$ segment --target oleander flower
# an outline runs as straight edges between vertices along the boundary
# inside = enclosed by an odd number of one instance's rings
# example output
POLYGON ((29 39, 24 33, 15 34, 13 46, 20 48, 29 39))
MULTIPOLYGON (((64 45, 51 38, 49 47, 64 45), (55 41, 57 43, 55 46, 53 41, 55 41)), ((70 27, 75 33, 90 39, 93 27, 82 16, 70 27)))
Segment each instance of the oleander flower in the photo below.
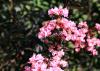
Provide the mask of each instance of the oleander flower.
POLYGON ((59 6, 59 8, 55 7, 48 10, 48 14, 51 16, 56 15, 61 16, 68 17, 68 9, 66 8, 61 7, 63 6, 59 6))
POLYGON ((96 23, 95 28, 100 31, 100 24, 98 23, 96 23))
MULTIPOLYGON (((63 59, 63 57, 65 54, 64 49, 68 48, 67 47, 63 49, 63 47, 66 47, 62 45, 62 41, 67 42, 65 41, 69 42, 70 41, 73 45, 73 49, 74 47, 75 51, 79 53, 81 50, 82 49, 86 49, 84 50, 90 52, 90 54, 94 56, 98 55, 98 52, 96 47, 100 47, 100 38, 96 37, 93 35, 92 34, 95 30, 91 32, 92 29, 88 27, 87 22, 81 22, 77 25, 74 21, 64 18, 61 16, 68 17, 68 10, 67 8, 63 8, 61 5, 59 8, 55 7, 56 8, 52 8, 48 10, 48 13, 51 17, 56 15, 59 16, 57 19, 51 20, 44 23, 43 27, 41 27, 38 34, 38 38, 43 40, 40 40, 46 44, 48 44, 49 48, 48 46, 48 52, 49 52, 52 54, 47 56, 49 56, 49 58, 46 57, 41 54, 33 54, 33 56, 29 58, 29 62, 28 63, 32 65, 30 67, 26 66, 25 69, 25 71, 64 71, 63 68, 68 66, 68 62, 63 59), (50 39, 42 39, 50 36, 52 35, 53 38, 57 38, 54 40, 58 40, 54 42, 50 41, 50 45, 49 42, 50 39), (59 43, 56 42, 58 41, 59 43)), ((100 34, 100 24, 96 23, 95 27, 100 34)), ((37 47, 38 50, 41 47, 37 47)))

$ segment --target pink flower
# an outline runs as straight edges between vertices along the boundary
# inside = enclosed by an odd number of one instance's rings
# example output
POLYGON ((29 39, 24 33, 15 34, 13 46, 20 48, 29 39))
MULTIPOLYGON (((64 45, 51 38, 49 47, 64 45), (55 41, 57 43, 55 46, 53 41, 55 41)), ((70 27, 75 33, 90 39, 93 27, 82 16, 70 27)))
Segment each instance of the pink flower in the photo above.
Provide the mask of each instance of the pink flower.
POLYGON ((75 41, 77 37, 76 35, 72 35, 71 38, 72 41, 75 41))
POLYGON ((76 36, 80 35, 80 33, 78 29, 74 30, 73 31, 74 35, 76 36))
POLYGON ((94 47, 87 47, 87 50, 92 52, 94 49, 94 47))
POLYGON ((80 22, 78 26, 78 27, 83 28, 88 28, 87 22, 80 22))
POLYGON ((96 23, 95 27, 99 32, 100 30, 100 24, 98 23, 96 23))
POLYGON ((53 67, 58 67, 58 66, 60 62, 61 61, 55 60, 54 60, 50 62, 50 66, 53 67))
POLYGON ((47 64, 43 63, 41 66, 41 70, 44 71, 46 71, 47 67, 47 64))
POLYGON ((87 39, 88 45, 88 46, 92 47, 96 45, 96 40, 98 39, 94 38, 91 38, 93 39, 87 39))
POLYGON ((62 9, 64 8, 61 6, 59 8, 55 7, 56 8, 52 8, 48 10, 48 14, 51 16, 56 15, 61 16, 68 17, 68 9, 66 8, 62 9))
POLYGON ((60 60, 62 58, 58 56, 53 56, 52 59, 55 60, 60 60))
POLYGON ((40 39, 45 37, 45 33, 43 32, 39 32, 38 35, 39 40, 40 39))
POLYGON ((60 27, 66 30, 67 29, 75 28, 76 25, 75 22, 69 20, 65 18, 62 18, 61 21, 61 26, 60 27))
POLYGON ((68 14, 69 12, 67 8, 64 8, 63 11, 63 15, 64 17, 68 17, 68 14))
POLYGON ((98 52, 94 49, 92 52, 93 56, 98 55, 98 52))
POLYGON ((61 59, 60 63, 62 66, 63 67, 67 67, 68 65, 68 63, 66 61, 62 60, 61 59))
POLYGON ((26 66, 25 65, 25 70, 23 71, 32 71, 31 68, 32 67, 26 66))
POLYGON ((62 6, 59 6, 58 11, 58 13, 60 16, 63 15, 63 10, 64 10, 62 6))
POLYGON ((65 55, 64 54, 63 48, 62 50, 58 52, 57 56, 61 57, 65 55))
POLYGON ((69 34, 64 30, 61 32, 63 39, 66 39, 64 40, 69 41, 71 39, 71 35, 69 34))
POLYGON ((80 48, 75 48, 75 51, 78 52, 80 51, 80 48))
POLYGON ((37 62, 38 61, 39 62, 43 62, 44 58, 41 54, 35 55, 34 53, 33 55, 30 59, 29 57, 29 63, 32 63, 33 64, 37 62))
POLYGON ((48 9, 48 13, 49 15, 53 15, 54 13, 54 9, 52 7, 49 11, 48 9))
POLYGON ((64 55, 64 51, 62 50, 58 51, 52 51, 52 55, 55 56, 62 57, 64 55))
POLYGON ((43 27, 41 29, 40 27, 40 32, 38 34, 38 38, 41 39, 51 35, 52 32, 51 31, 55 29, 56 24, 56 20, 52 20, 50 21, 45 23, 43 27))
POLYGON ((59 9, 56 7, 54 8, 52 8, 48 10, 48 14, 51 16, 55 15, 59 15, 59 11, 58 13, 59 9))
POLYGON ((75 47, 80 47, 81 43, 82 43, 82 39, 79 37, 77 37, 77 38, 74 42, 75 47))
POLYGON ((49 59, 50 58, 45 58, 40 54, 35 55, 37 54, 33 54, 33 55, 29 60, 30 65, 31 63, 31 67, 29 67, 25 68, 25 71, 29 71, 27 70, 31 71, 57 71, 55 70, 60 71, 64 71, 60 68, 62 67, 60 66, 65 67, 67 66, 67 62, 61 59, 61 58, 64 54, 64 51, 62 50, 57 51, 59 50, 53 50, 54 47, 53 46, 49 48, 53 49, 49 51, 52 53, 52 57, 49 59), (30 70, 30 69, 31 69, 32 70, 30 70))
POLYGON ((51 22, 50 20, 47 26, 47 27, 49 30, 53 30, 55 28, 56 24, 56 20, 51 20, 51 22))
POLYGON ((82 28, 78 30, 80 31, 79 32, 86 35, 85 33, 89 32, 88 31, 88 29, 86 28, 82 28))
POLYGON ((33 55, 30 59, 29 57, 29 63, 33 63, 35 60, 36 55, 34 53, 33 55))
POLYGON ((97 46, 99 46, 100 48, 100 39, 97 39, 96 42, 97 46))
POLYGON ((41 54, 37 54, 39 55, 36 55, 35 60, 41 61, 39 60, 43 61, 44 59, 44 58, 41 54))
POLYGON ((48 71, 65 71, 61 69, 62 68, 56 67, 50 67, 50 68, 46 70, 48 71))

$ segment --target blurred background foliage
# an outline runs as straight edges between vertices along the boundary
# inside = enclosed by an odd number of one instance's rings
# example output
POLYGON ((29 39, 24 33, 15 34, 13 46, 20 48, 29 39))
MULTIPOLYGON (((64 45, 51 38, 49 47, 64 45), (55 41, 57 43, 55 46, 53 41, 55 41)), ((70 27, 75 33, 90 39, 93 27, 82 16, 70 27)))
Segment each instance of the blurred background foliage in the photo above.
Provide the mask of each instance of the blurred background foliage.
MULTIPOLYGON (((93 24, 97 22, 100 23, 100 0, 0 0, 0 71, 21 71, 21 70, 27 62, 32 53, 37 51, 33 48, 39 45, 44 46, 46 45, 38 39, 36 35, 37 35, 39 29, 42 25, 42 22, 50 19, 47 13, 48 9, 49 9, 56 6, 62 5, 65 7, 67 6, 70 11, 69 14, 69 19, 73 20, 78 23, 79 22, 83 20, 87 21, 89 24, 89 25, 93 24)), ((81 54, 76 54, 72 51, 71 53, 70 51, 66 53, 66 57, 70 56, 69 57, 69 71, 99 71, 100 65, 100 56, 96 57, 93 57, 89 55, 80 53, 81 54)), ((69 44, 69 47, 71 47, 71 43, 67 43, 69 44)), ((99 55, 100 53, 100 48, 99 50, 99 55)))

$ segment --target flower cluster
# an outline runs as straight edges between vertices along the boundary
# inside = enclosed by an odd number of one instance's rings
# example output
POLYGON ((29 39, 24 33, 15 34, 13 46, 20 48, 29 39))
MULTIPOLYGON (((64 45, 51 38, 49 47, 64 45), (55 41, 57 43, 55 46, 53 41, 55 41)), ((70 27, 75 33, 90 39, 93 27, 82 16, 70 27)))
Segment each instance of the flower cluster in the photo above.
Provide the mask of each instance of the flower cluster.
POLYGON ((56 51, 52 49, 50 52, 52 53, 52 57, 49 59, 44 57, 40 54, 35 55, 37 54, 32 54, 34 55, 30 58, 28 63, 32 64, 31 65, 31 67, 26 66, 25 69, 25 71, 65 71, 61 69, 61 67, 65 67, 69 64, 67 62, 61 59, 61 58, 64 54, 63 50, 57 51, 56 51))
POLYGON ((99 35, 100 33, 100 24, 98 23, 96 23, 95 27, 98 31, 99 35))
MULTIPOLYGON (((49 34, 47 31, 50 31, 50 35, 54 33, 51 32, 55 30, 53 29, 61 29, 63 30, 59 32, 61 33, 56 35, 60 35, 61 39, 64 40, 73 42, 74 47, 76 52, 79 52, 81 48, 82 50, 83 48, 88 51, 92 53, 92 55, 97 55, 98 53, 95 47, 98 46, 100 47, 99 42, 100 44, 100 39, 98 38, 95 37, 95 36, 91 36, 90 32, 91 33, 89 30, 92 30, 90 29, 89 28, 87 24, 87 22, 80 22, 77 26, 76 23, 73 21, 69 20, 65 18, 57 18, 59 19, 52 20, 48 22, 41 28, 40 27, 40 31, 41 29, 45 29, 47 30, 43 30, 39 32, 38 37, 40 38, 41 35, 41 39, 45 37, 46 37, 48 36, 44 36, 41 34, 39 33, 45 32, 44 35, 49 34), (94 37, 97 39, 93 40, 90 39, 95 39, 94 38, 94 37), (52 25, 50 25, 51 23, 52 21, 52 25), (90 40, 92 42, 89 42, 89 40, 90 40), (51 28, 52 27, 52 29, 48 29, 51 28), (91 45, 93 46, 88 46, 91 45), (46 26, 48 27, 45 27, 46 26)), ((96 24, 95 27, 99 32, 100 30, 100 24, 96 24)))
POLYGON ((97 55, 98 53, 96 49, 95 50, 95 46, 99 46, 100 48, 100 39, 98 39, 94 37, 95 38, 88 38, 87 41, 88 45, 87 50, 91 52, 92 52, 93 55, 97 55))
POLYGON ((99 30, 100 32, 100 24, 96 23, 96 26, 95 26, 97 30, 99 30))
MULTIPOLYGON (((31 67, 27 67, 26 65, 25 70, 26 71, 65 71, 61 68, 65 67, 69 66, 68 65, 67 61, 63 60, 62 57, 64 56, 64 52, 61 42, 62 41, 72 42, 73 46, 74 44, 73 48, 74 48, 76 52, 80 52, 81 49, 85 49, 86 51, 91 53, 93 56, 98 55, 98 53, 96 49, 96 47, 100 47, 100 39, 95 37, 96 36, 92 35, 90 34, 94 31, 89 31, 92 30, 92 29, 88 27, 87 22, 81 22, 78 24, 77 24, 73 21, 67 19, 64 17, 68 17, 68 10, 69 9, 60 7, 58 9, 57 7, 50 9, 48 12, 48 14, 51 16, 56 15, 59 17, 56 19, 45 22, 43 27, 40 28, 40 32, 38 34, 38 38, 42 40, 43 41, 48 44, 49 40, 45 40, 42 38, 50 37, 48 36, 52 35, 56 38, 58 38, 56 39, 61 41, 59 42, 60 41, 55 41, 60 43, 54 43, 50 44, 48 49, 51 54, 52 54, 50 58, 47 58, 43 56, 40 54, 32 54, 34 55, 30 58, 28 63, 32 64, 31 65, 31 67), (53 32, 58 29, 59 33, 57 32, 53 32), (57 37, 59 36, 60 38, 57 37)), ((100 24, 97 23, 95 26, 95 30, 96 28, 99 34, 100 32, 100 24)))
POLYGON ((38 39, 39 37, 40 39, 51 35, 51 31, 54 30, 56 23, 55 25, 56 21, 57 20, 52 20, 47 22, 46 22, 44 26, 41 28, 40 27, 40 31, 38 35, 38 39))
POLYGON ((61 6, 59 8, 55 7, 56 8, 51 8, 48 12, 49 15, 51 16, 55 15, 60 16, 68 17, 68 9, 66 8, 62 9, 64 8, 61 6))

